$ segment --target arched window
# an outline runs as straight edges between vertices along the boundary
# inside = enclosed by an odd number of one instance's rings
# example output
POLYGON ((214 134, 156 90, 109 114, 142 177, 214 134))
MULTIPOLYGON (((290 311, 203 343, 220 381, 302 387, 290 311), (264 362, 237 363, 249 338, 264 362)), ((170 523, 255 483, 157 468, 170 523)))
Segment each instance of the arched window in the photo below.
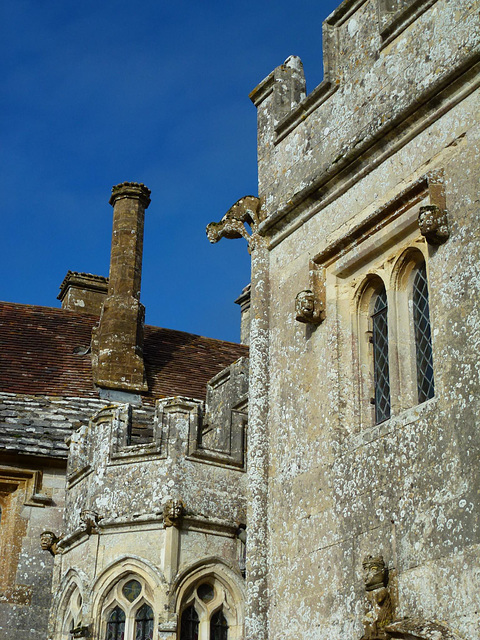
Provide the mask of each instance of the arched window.
POLYGON ((433 359, 432 350, 431 332, 429 314, 429 303, 427 275, 425 261, 417 266, 413 281, 412 302, 413 300, 413 320, 415 340, 415 344, 417 383, 418 402, 421 403, 433 397, 434 393, 433 359))
POLYGON ((181 632, 180 636, 181 640, 198 640, 199 626, 199 618, 197 613, 193 605, 191 605, 183 611, 181 618, 181 632))
POLYGON ((106 640, 124 640, 125 624, 125 619, 126 619, 124 611, 118 606, 116 606, 111 613, 108 619, 107 625, 106 640))
POLYGON ((57 636, 64 640, 71 640, 73 630, 82 625, 82 596, 78 585, 74 582, 72 582, 66 591, 60 610, 62 612, 59 617, 61 618, 61 635, 57 636))
POLYGON ((228 640, 228 625, 226 619, 221 609, 212 616, 210 624, 210 640, 228 640))
POLYGON ((373 360, 374 382, 374 394, 375 420, 376 424, 380 423, 390 418, 391 405, 390 400, 389 354, 388 343, 388 309, 386 292, 384 286, 373 298, 373 311, 371 317, 372 325, 373 360))
POLYGON ((102 607, 102 624, 105 631, 101 631, 99 637, 105 640, 153 640, 155 624, 155 614, 149 602, 153 602, 153 593, 149 585, 139 576, 130 574, 119 579, 107 592, 102 607))
POLYGON ((153 625, 154 617, 152 608, 149 605, 145 604, 137 611, 135 618, 135 640, 151 640, 153 637, 153 625))

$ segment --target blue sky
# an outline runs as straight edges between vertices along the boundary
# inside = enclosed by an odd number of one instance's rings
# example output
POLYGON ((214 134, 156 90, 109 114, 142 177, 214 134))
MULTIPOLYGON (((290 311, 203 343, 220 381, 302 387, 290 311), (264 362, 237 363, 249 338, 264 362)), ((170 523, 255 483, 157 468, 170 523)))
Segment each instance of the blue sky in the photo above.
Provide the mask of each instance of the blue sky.
POLYGON ((323 74, 321 23, 340 2, 284 1, 204 2, 148 0, 136 3, 125 1, 11 0, 0 10, 0 47, 3 88, 0 99, 2 216, 3 230, 0 300, 58 307, 57 290, 68 269, 108 276, 112 213, 108 202, 111 186, 125 180, 143 181, 152 191, 152 202, 146 214, 142 294, 147 323, 235 341, 239 340, 239 307, 232 302, 249 281, 250 262, 245 241, 225 241, 210 246, 205 235, 205 225, 218 220, 240 196, 257 193, 256 154, 256 111, 247 94, 291 54, 300 55, 304 64, 309 92, 320 82, 323 74))

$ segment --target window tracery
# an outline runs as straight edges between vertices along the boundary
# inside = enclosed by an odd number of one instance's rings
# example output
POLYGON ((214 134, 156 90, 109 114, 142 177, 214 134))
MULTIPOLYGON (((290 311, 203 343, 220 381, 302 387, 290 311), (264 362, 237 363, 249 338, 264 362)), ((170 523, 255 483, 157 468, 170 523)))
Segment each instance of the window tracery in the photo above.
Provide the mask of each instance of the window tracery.
POLYGON ((82 609, 83 599, 79 588, 77 584, 73 583, 69 588, 70 596, 67 590, 67 603, 63 619, 62 640, 71 640, 72 636, 72 631, 81 625, 82 621, 82 609))
POLYGON ((130 574, 117 581, 108 593, 103 603, 102 614, 104 629, 100 636, 106 640, 153 640, 155 616, 151 603, 153 600, 150 588, 139 576, 134 576, 130 574))
POLYGON ((236 640, 241 637, 241 627, 237 609, 232 600, 232 596, 224 584, 213 575, 202 577, 185 590, 185 596, 182 603, 180 618, 180 640, 230 640, 236 640))

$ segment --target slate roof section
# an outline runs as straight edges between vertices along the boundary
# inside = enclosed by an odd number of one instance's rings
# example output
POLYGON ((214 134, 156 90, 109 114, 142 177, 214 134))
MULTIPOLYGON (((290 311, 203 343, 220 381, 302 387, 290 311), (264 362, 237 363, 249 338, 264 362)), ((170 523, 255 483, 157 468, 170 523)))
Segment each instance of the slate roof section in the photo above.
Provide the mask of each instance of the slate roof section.
MULTIPOLYGON (((75 349, 84 349, 90 345, 92 327, 98 322, 98 317, 81 314, 63 309, 0 302, 0 391, 12 393, 95 398, 100 397, 92 382, 91 367, 91 355, 75 353, 75 349)), ((146 402, 152 404, 158 398, 179 395, 205 399, 206 383, 224 368, 240 357, 248 355, 248 346, 207 338, 184 332, 154 327, 146 325, 145 330, 144 355, 149 391, 142 396, 146 402)))

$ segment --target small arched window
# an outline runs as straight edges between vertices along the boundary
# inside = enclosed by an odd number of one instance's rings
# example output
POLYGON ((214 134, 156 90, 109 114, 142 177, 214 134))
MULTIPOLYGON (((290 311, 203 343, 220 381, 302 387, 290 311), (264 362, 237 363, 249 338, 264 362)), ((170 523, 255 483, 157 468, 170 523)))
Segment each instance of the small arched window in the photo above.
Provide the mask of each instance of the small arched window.
POLYGON ((376 425, 390 418, 391 405, 390 398, 389 360, 388 339, 388 309, 386 292, 384 286, 373 296, 373 308, 371 317, 372 325, 374 388, 375 421, 376 425))
POLYGON ((180 636, 181 640, 198 640, 199 626, 199 618, 197 613, 193 605, 191 605, 183 611, 181 618, 181 634, 180 636))
POLYGON ((433 397, 434 391, 433 359, 429 308, 428 284, 425 261, 417 266, 413 281, 412 302, 413 300, 413 318, 415 341, 418 402, 421 403, 433 397))
POLYGON ((135 640, 151 640, 153 637, 154 617, 152 608, 149 605, 145 604, 137 611, 135 618, 135 640))
POLYGON ((228 626, 226 618, 223 614, 222 610, 218 610, 212 617, 210 623, 210 640, 228 640, 228 626))
POLYGON ((125 622, 125 614, 123 610, 118 606, 116 606, 111 613, 108 619, 107 626, 106 640, 124 640, 125 622))

